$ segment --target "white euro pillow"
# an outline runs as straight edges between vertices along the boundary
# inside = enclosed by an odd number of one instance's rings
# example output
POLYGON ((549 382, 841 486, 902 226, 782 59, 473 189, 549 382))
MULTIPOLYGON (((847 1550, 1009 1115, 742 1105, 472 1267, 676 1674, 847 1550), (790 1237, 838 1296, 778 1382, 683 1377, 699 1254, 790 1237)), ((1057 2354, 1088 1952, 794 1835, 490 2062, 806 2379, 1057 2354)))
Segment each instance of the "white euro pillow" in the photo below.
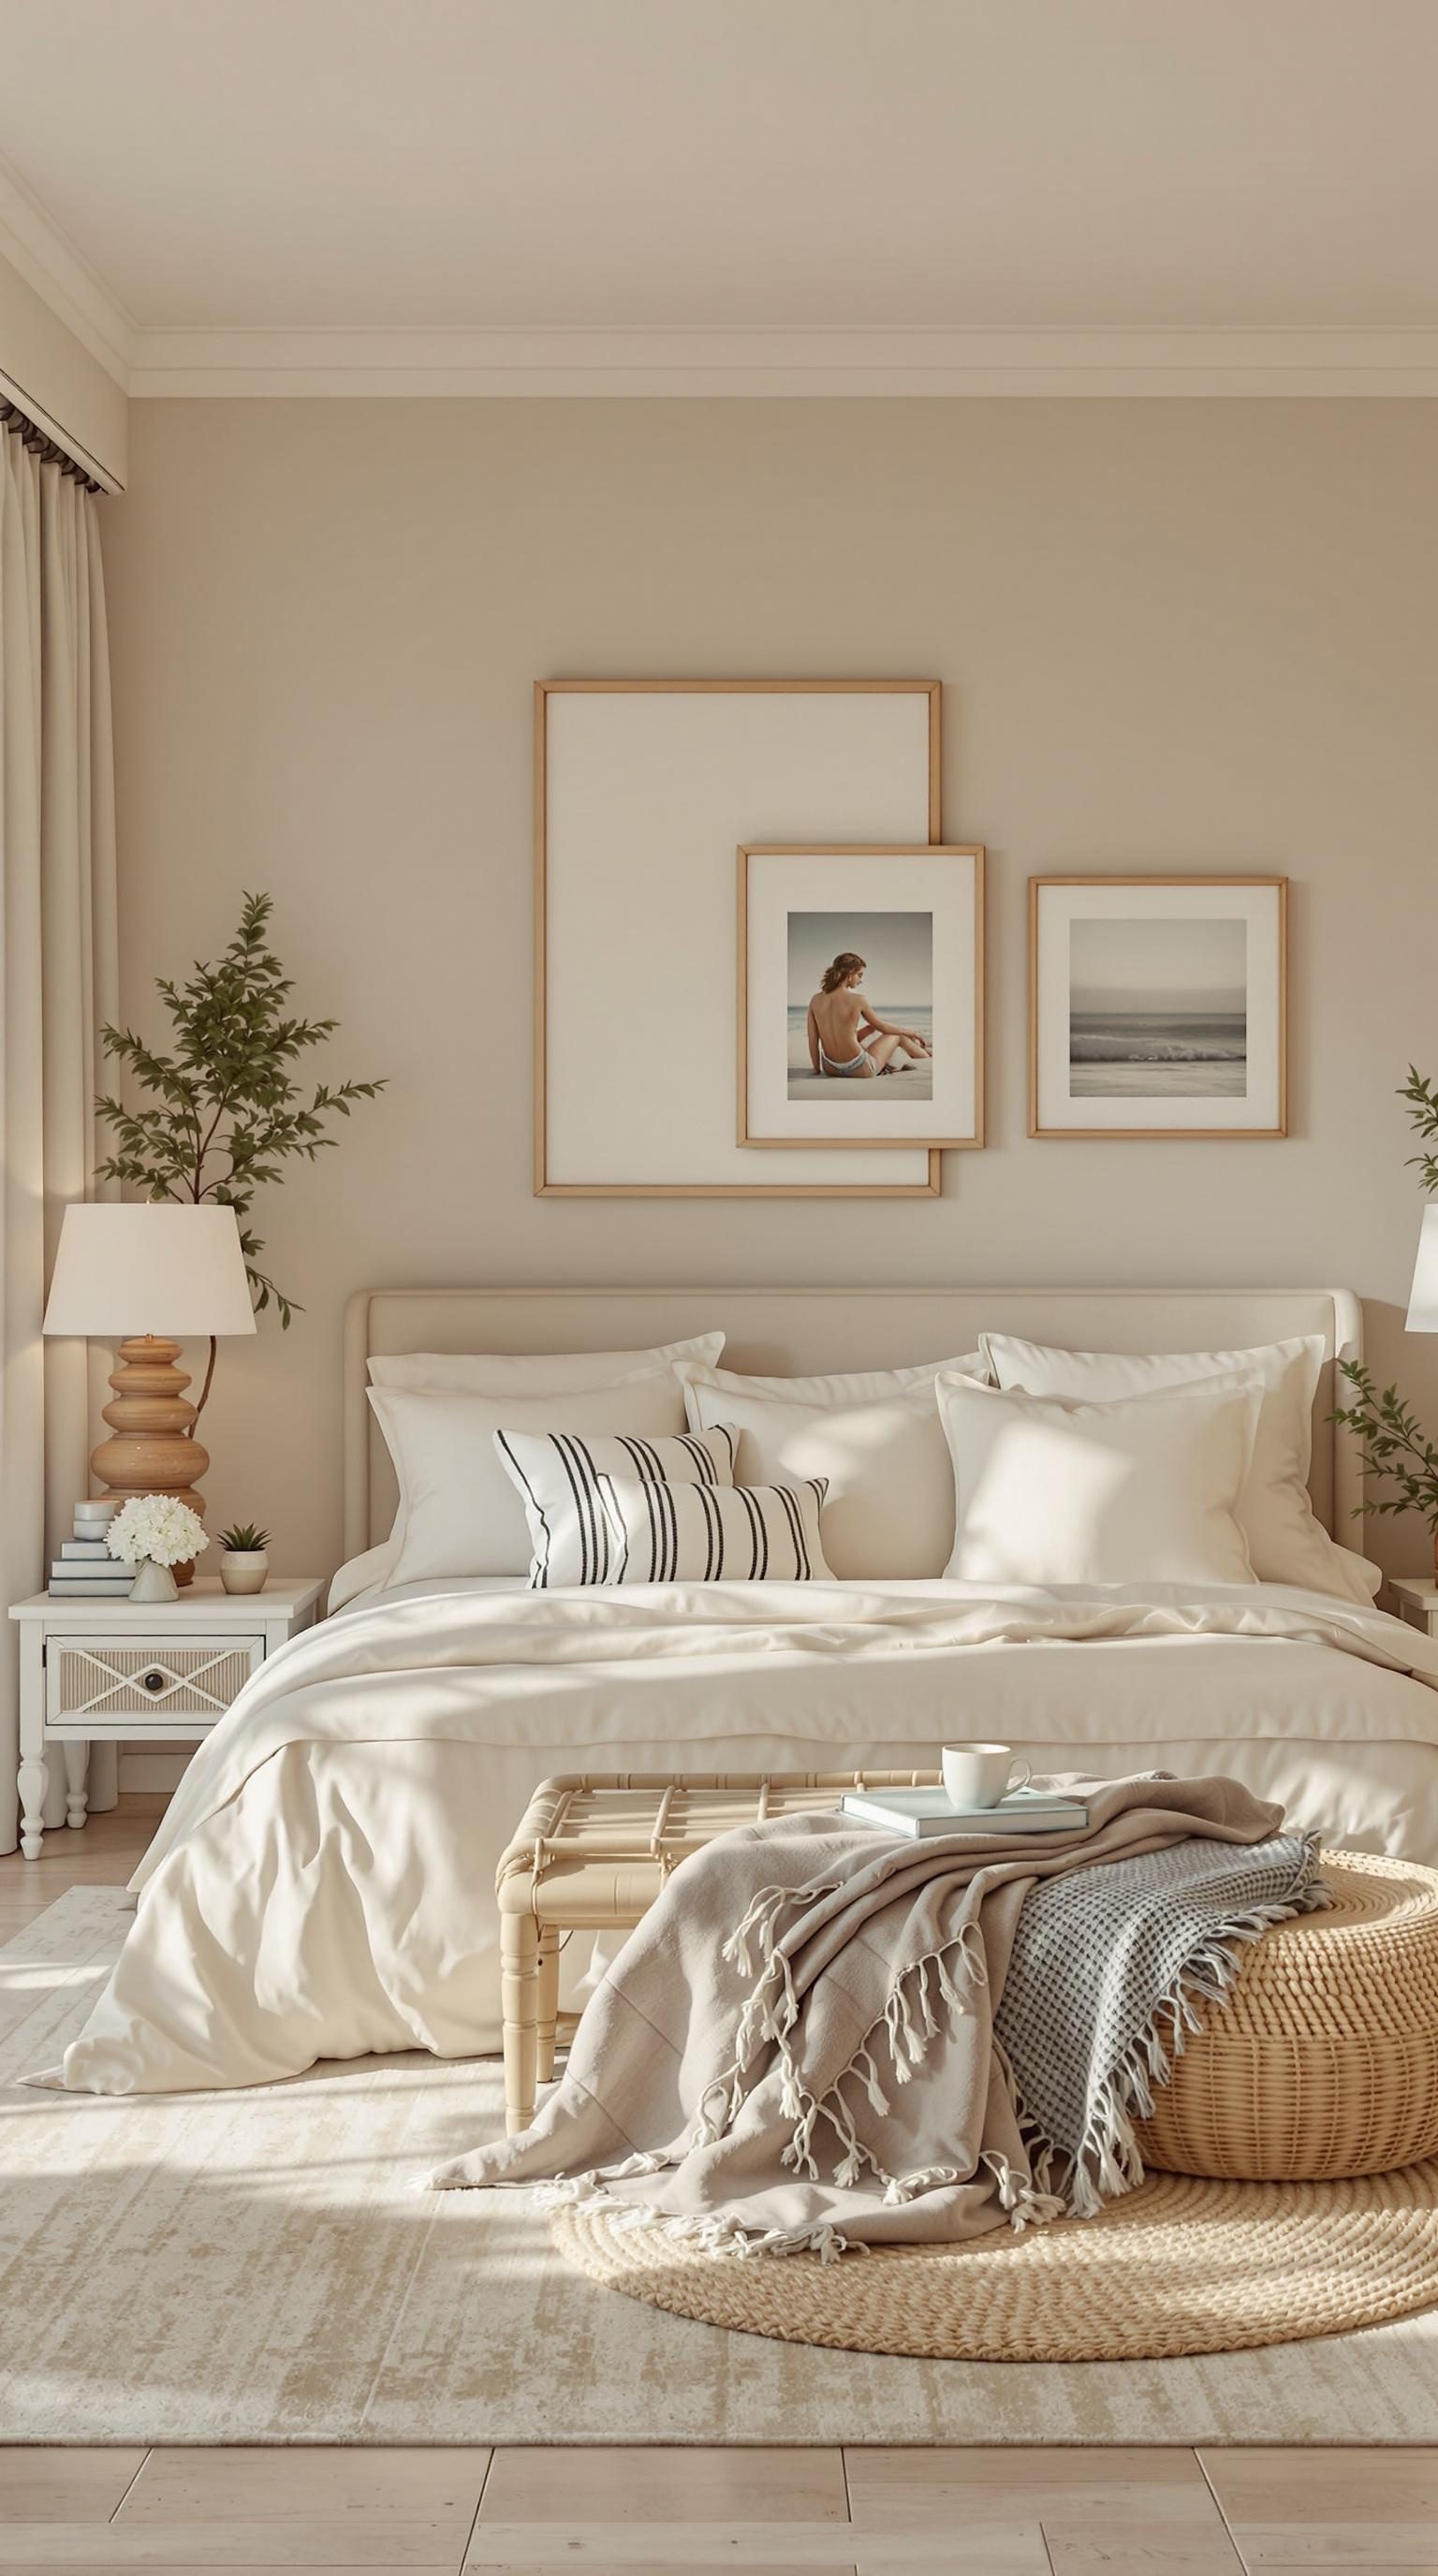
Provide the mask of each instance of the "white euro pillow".
POLYGON ((679 1376, 687 1379, 695 1366, 701 1367, 711 1384, 732 1395, 746 1394, 808 1405, 829 1405, 875 1401, 918 1389, 931 1389, 940 1371, 951 1370, 978 1377, 987 1376, 987 1367, 979 1351, 957 1357, 884 1371, 864 1371, 790 1377, 747 1374, 719 1368, 713 1363, 679 1363, 679 1376))
POLYGON ((521 1499, 495 1451, 495 1433, 504 1427, 520 1432, 625 1433, 645 1439, 682 1435, 686 1428, 683 1394, 673 1368, 664 1364, 608 1386, 526 1397, 508 1392, 491 1396, 371 1386, 368 1396, 395 1465, 401 1504, 395 1527, 396 1557, 386 1579, 393 1585, 435 1577, 526 1574, 532 1557, 521 1499))
POLYGON ((1262 1402, 1252 1460, 1237 1511, 1257 1579, 1372 1602, 1382 1578, 1379 1569, 1329 1538, 1313 1512, 1307 1481, 1311 1465, 1313 1408, 1326 1347, 1321 1336, 1298 1336, 1270 1345, 1229 1351, 1132 1355, 1070 1351, 999 1334, 984 1334, 982 1342, 989 1373, 1000 1388, 1101 1403, 1243 1374, 1261 1382, 1262 1402))
POLYGON ((683 1369, 690 1424, 698 1432, 725 1423, 739 1435, 734 1482, 743 1487, 783 1485, 814 1478, 828 1480, 823 1515, 824 1550, 835 1577, 844 1581, 942 1576, 954 1542, 954 1480, 933 1391, 933 1373, 925 1372, 920 1382, 875 1400, 808 1402, 748 1391, 732 1374, 690 1367, 683 1369))
POLYGON ((953 1463, 956 1505, 956 1543, 947 1571, 953 1580, 1007 1584, 1099 1586, 1143 1583, 1252 1584, 1256 1579, 1235 1509, 1251 1457, 1263 1394, 1257 1382, 1234 1380, 1101 1404, 1032 1396, 945 1374, 937 1381, 937 1404, 953 1463))
POLYGON ((575 1389, 588 1390, 632 1379, 636 1373, 690 1361, 707 1367, 717 1361, 724 1346, 724 1333, 715 1332, 649 1350, 541 1355, 412 1353, 371 1356, 367 1365, 372 1385, 421 1391, 538 1396, 575 1389))

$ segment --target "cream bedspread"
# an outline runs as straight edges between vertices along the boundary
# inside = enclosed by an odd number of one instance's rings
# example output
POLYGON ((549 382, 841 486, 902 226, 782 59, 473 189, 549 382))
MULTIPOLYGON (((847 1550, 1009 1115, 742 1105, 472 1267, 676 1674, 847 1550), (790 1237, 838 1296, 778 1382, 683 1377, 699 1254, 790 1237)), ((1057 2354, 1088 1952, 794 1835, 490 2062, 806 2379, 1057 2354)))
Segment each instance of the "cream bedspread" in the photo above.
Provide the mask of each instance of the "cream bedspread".
POLYGON ((494 1865, 533 1786, 551 1772, 921 1766, 947 1737, 985 1735, 1019 1743, 1045 1768, 1226 1770, 1331 1837, 1438 1858, 1438 1647, 1392 1618, 1331 1599, 1264 1586, 1191 1593, 1168 1587, 1080 1592, 916 1584, 876 1587, 728 1585, 382 1601, 302 1636, 265 1664, 194 1758, 136 1878, 139 1917, 105 1994, 49 2082, 82 2091, 147 2092, 256 2083, 300 2072, 315 2060, 420 2047, 451 2057, 493 2049, 500 2037, 494 1865), (1383 1782, 1395 1764, 1411 1790, 1405 1806, 1383 1782))

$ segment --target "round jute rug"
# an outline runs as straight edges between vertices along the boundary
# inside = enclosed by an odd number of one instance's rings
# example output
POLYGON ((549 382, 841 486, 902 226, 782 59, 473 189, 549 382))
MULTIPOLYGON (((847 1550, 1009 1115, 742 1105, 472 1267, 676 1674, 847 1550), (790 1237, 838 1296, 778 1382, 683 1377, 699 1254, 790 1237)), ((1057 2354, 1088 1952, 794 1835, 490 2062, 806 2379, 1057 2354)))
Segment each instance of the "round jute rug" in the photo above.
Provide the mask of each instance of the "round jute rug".
POLYGON ((1332 2335, 1393 2320, 1438 2303, 1438 2162, 1436 2158, 1387 2175, 1308 2183, 1221 2182, 1160 2173, 1095 2219, 992 2234, 961 2248, 894 2247, 850 2255, 826 2266, 810 2255, 744 2259, 709 2255, 656 2229, 616 2226, 599 2202, 569 2204, 553 2212, 551 2234, 560 2253, 599 2284, 683 2317, 787 2341, 893 2355, 1024 2362, 1149 2359, 1223 2352, 1332 2335))

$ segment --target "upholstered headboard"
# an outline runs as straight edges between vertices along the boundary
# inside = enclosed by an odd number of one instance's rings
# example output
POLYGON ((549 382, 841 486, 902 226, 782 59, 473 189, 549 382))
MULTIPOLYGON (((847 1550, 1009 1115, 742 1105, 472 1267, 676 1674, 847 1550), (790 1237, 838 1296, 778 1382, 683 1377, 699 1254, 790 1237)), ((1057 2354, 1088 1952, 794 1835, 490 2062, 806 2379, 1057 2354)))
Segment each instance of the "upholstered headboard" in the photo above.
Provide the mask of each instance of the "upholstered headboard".
POLYGON ((898 1366, 970 1351, 986 1328, 1071 1347, 1130 1352, 1243 1348, 1300 1334, 1322 1333, 1328 1355, 1315 1404, 1311 1493, 1318 1518, 1345 1544, 1362 1544, 1351 1514, 1362 1493, 1360 1454, 1353 1437, 1327 1420, 1335 1400, 1333 1360, 1362 1357, 1362 1317, 1357 1297, 1347 1290, 781 1289, 719 1288, 432 1289, 360 1290, 347 1303, 344 1350, 344 1525, 346 1558, 387 1536, 398 1500, 392 1468, 365 1394, 369 1356, 421 1351, 531 1354, 645 1348, 722 1327, 726 1333, 725 1365, 775 1375, 898 1366))

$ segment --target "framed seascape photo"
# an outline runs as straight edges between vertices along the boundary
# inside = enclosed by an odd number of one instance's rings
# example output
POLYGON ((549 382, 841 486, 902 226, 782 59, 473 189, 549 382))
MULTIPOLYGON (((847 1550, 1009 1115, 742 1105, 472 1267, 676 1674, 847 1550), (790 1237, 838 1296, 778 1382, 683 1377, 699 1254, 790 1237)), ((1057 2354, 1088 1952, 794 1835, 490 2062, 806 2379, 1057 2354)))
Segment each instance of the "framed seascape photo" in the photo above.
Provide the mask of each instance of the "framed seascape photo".
POLYGON ((748 845, 739 849, 738 1139, 745 1147, 975 1147, 983 1143, 983 849, 970 845, 847 847, 748 845))
POLYGON ((1281 878, 1064 878, 1030 879, 1030 1135, 1036 1137, 1283 1137, 1286 1133, 1286 880, 1281 878))

